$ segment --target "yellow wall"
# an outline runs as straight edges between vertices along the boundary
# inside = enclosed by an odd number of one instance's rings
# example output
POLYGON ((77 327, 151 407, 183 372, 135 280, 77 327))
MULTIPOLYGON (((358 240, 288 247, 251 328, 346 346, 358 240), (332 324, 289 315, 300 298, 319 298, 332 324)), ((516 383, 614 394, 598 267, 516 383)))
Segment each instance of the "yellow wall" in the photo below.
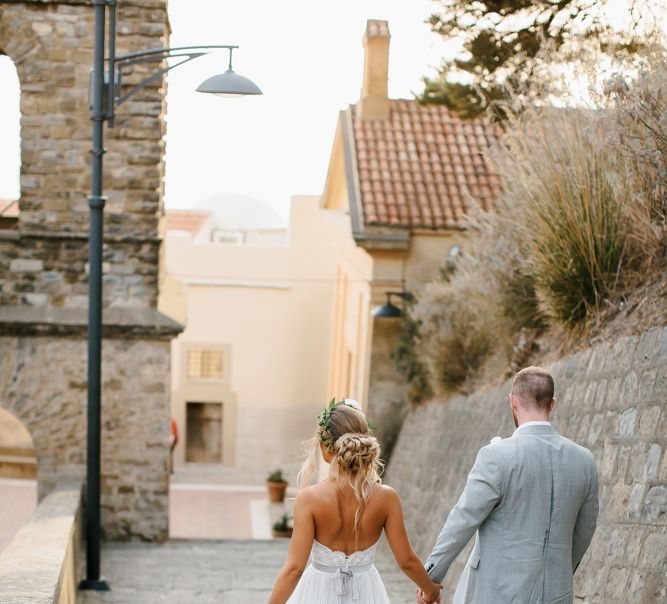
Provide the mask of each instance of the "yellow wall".
MULTIPOLYGON (((173 413, 179 424, 181 440, 185 434, 185 402, 223 402, 223 463, 240 466, 272 468, 279 465, 292 474, 301 442, 314 434, 316 416, 326 402, 331 317, 335 276, 336 239, 341 228, 332 212, 319 208, 319 197, 294 197, 292 203, 288 245, 283 247, 260 247, 197 243, 182 234, 167 234, 165 245, 166 270, 165 285, 172 284, 161 296, 161 310, 185 315, 186 329, 173 343, 172 398, 173 413), (224 350, 223 379, 214 383, 193 383, 185 377, 185 353, 192 345, 224 350), (183 291, 179 302, 186 312, 179 311, 178 288, 183 291)), ((175 464, 184 463, 185 446, 179 446, 175 453, 175 464)))

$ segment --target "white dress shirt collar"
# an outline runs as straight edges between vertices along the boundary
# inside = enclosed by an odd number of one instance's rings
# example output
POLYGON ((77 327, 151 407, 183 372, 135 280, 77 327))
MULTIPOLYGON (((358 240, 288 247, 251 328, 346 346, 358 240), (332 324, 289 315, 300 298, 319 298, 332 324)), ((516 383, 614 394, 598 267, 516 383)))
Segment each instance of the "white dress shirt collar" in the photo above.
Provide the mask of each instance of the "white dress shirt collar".
POLYGON ((522 429, 529 426, 551 426, 551 423, 549 421, 545 421, 539 420, 541 421, 529 421, 522 424, 518 427, 515 430, 513 434, 515 434, 521 430, 522 429))

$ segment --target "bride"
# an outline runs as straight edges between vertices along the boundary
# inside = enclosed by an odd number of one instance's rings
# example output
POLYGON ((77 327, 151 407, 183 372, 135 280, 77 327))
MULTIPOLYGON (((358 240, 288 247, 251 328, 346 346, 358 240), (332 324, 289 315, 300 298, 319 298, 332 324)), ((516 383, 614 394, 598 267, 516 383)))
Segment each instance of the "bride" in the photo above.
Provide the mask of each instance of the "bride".
POLYGON ((381 467, 379 442, 369 432, 368 424, 356 401, 348 399, 337 404, 334 399, 318 418, 318 430, 310 445, 310 454, 299 474, 299 486, 306 485, 315 471, 319 449, 330 468, 328 478, 313 486, 302 488, 295 500, 293 534, 286 561, 277 578, 268 604, 389 604, 389 598, 380 576, 373 563, 378 542, 383 530, 399 567, 423 591, 428 602, 438 601, 441 586, 432 582, 408 541, 399 495, 391 488, 382 485, 379 473, 381 467))

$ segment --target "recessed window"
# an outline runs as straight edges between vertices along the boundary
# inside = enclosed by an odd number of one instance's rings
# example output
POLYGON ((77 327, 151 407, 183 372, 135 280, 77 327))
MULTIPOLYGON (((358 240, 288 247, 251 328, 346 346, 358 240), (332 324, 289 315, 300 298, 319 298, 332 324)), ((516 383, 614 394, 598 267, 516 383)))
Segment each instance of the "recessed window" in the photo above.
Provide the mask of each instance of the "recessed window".
POLYGON ((214 229, 211 233, 211 241, 215 243, 220 243, 235 244, 239 245, 245 243, 245 232, 240 230, 220 229, 214 229))
POLYGON ((221 350, 190 349, 187 354, 187 375, 189 379, 216 380, 223 380, 223 354, 221 350))

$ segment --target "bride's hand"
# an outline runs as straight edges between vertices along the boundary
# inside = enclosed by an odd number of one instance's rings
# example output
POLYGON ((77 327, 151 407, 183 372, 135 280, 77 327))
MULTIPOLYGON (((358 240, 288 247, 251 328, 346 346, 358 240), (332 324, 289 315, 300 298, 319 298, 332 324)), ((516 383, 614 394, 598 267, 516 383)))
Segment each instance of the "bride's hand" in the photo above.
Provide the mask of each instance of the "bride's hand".
POLYGON ((428 594, 425 594, 427 598, 426 602, 433 603, 440 603, 440 596, 443 585, 434 583, 433 588, 428 594))
POLYGON ((417 587, 417 604, 434 604, 432 603, 440 604, 440 593, 443 587, 442 585, 433 583, 433 589, 427 593, 417 587))

